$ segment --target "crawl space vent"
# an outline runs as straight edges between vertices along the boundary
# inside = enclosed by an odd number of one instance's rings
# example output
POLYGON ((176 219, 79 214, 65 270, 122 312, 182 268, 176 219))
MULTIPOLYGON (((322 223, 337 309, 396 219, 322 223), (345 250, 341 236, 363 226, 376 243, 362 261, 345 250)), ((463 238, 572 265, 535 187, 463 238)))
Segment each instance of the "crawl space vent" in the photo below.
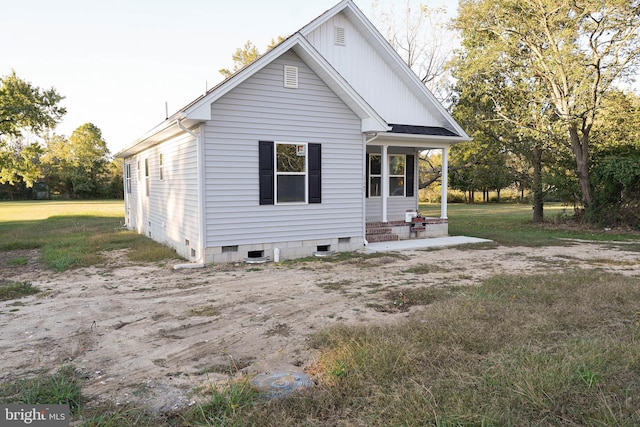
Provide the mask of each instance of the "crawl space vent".
POLYGON ((345 28, 341 27, 335 27, 334 41, 335 45, 341 46, 345 46, 345 28))
POLYGON ((285 65, 284 68, 284 88, 298 88, 298 67, 285 65))

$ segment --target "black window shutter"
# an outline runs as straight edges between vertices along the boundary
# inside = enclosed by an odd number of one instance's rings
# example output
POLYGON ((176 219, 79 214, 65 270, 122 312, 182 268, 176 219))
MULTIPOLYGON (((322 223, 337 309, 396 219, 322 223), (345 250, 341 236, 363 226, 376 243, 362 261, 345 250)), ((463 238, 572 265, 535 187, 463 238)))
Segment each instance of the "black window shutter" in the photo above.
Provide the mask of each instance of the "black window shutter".
POLYGON ((369 175, 370 171, 370 164, 369 166, 370 160, 370 154, 366 152, 365 176, 366 186, 365 192, 366 190, 365 197, 368 198, 369 196, 369 191, 370 179, 369 175))
POLYGON ((321 203, 321 162, 321 144, 308 143, 308 163, 309 167, 308 176, 308 191, 309 203, 321 203))
POLYGON ((259 191, 260 205, 274 205, 274 142, 270 141, 259 141, 259 191))
POLYGON ((407 155, 406 158, 406 197, 414 197, 415 189, 415 155, 407 155))

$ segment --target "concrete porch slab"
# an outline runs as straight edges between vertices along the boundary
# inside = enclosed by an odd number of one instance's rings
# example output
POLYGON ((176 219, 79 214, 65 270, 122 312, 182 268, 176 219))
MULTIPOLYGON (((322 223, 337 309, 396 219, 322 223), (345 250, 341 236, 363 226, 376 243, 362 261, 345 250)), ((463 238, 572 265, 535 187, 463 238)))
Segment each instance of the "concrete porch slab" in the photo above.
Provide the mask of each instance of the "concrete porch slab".
POLYGON ((371 253, 422 249, 454 246, 459 245, 473 243, 483 243, 492 242, 491 240, 462 236, 449 236, 451 237, 429 238, 383 242, 369 243, 364 249, 364 253, 371 253))

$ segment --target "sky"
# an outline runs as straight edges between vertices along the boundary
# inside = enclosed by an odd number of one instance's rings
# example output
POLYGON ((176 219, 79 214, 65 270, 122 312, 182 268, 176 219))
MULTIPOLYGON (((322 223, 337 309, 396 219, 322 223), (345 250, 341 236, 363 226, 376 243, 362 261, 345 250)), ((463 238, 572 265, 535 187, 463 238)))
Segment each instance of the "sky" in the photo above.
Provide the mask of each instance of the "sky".
MULTIPOLYGON (((65 98, 61 103, 68 111, 54 133, 69 136, 77 127, 90 122, 99 127, 112 154, 126 147, 165 119, 165 102, 170 116, 222 80, 219 68, 232 68, 231 54, 250 39, 262 52, 273 38, 290 35, 336 4, 339 0, 184 0, 176 1, 156 0, 0 0, 0 76, 7 76, 14 70, 18 77, 44 89, 54 88, 65 98)), ((355 0, 356 5, 371 19, 372 15, 371 0, 355 0)), ((377 0, 382 7, 405 3, 397 0, 377 0)), ((431 6, 446 4, 447 0, 422 1, 431 6)))

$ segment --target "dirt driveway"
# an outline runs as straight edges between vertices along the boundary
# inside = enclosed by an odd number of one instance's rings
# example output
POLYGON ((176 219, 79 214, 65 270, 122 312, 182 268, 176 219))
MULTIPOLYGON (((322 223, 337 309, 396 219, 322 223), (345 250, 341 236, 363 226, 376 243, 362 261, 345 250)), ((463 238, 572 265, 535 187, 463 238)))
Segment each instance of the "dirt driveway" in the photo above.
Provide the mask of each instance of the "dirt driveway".
POLYGON ((640 260, 638 252, 627 251, 623 245, 574 242, 567 246, 532 248, 499 246, 391 253, 369 258, 362 257, 341 261, 323 260, 285 264, 207 266, 202 269, 173 270, 172 263, 139 265, 129 262, 123 252, 109 252, 106 265, 57 273, 46 270, 38 263, 38 251, 0 252, 0 281, 28 282, 44 291, 37 295, 0 303, 0 382, 22 377, 43 369, 54 370, 65 364, 75 366, 86 379, 82 391, 93 403, 108 400, 121 404, 128 403, 145 404, 158 413, 191 404, 193 388, 228 379, 230 374, 241 372, 256 373, 280 370, 302 370, 314 361, 314 352, 307 346, 307 339, 315 332, 335 323, 395 322, 418 310, 428 310, 428 306, 411 308, 408 312, 396 309, 388 296, 391 291, 427 286, 440 287, 475 284, 492 275, 502 273, 522 274, 569 268, 594 268, 640 276, 640 260), (25 266, 10 262, 18 257, 30 260, 25 266))

